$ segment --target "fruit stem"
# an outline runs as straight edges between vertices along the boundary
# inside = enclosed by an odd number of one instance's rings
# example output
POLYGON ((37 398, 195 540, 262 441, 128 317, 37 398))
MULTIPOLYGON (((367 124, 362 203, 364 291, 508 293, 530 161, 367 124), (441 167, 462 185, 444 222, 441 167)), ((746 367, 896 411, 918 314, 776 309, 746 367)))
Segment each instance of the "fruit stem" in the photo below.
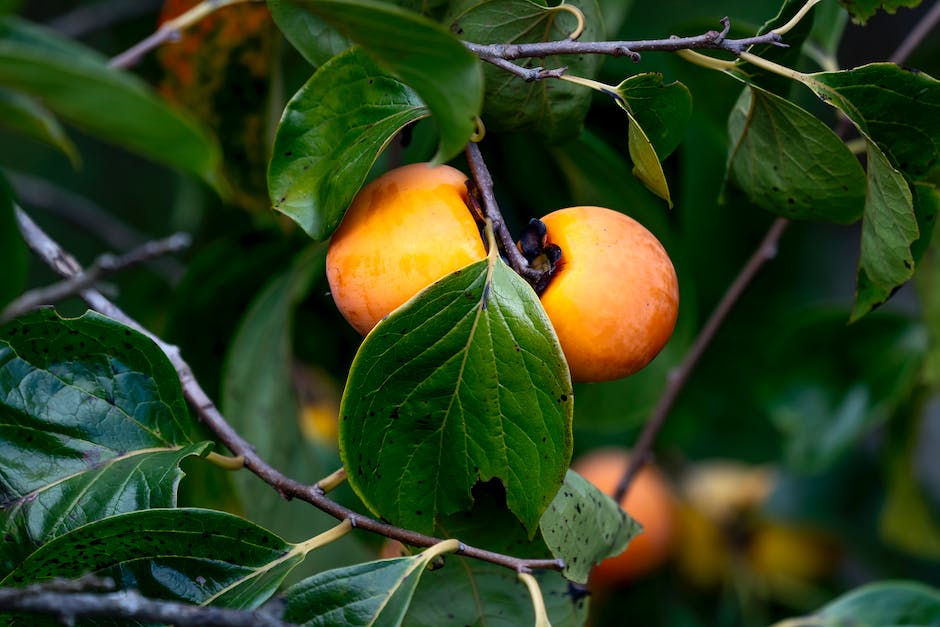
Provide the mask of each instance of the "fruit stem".
POLYGON ((487 167, 477 144, 471 141, 466 148, 466 154, 468 162, 482 200, 482 207, 485 218, 491 221, 493 231, 496 237, 499 250, 505 257, 514 271, 521 276, 534 287, 544 282, 545 272, 532 267, 516 246, 515 242, 508 230, 495 198, 492 178, 487 167))

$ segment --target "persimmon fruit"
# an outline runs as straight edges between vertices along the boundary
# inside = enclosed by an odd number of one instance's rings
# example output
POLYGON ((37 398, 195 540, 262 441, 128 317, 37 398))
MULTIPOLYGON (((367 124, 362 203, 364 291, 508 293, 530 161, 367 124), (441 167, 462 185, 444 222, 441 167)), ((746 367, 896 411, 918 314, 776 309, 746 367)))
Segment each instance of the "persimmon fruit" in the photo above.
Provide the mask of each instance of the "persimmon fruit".
MULTIPOLYGON (((643 526, 643 532, 632 539, 625 551, 596 565, 591 573, 590 586, 600 589, 614 587, 639 578, 653 571, 663 564, 672 554, 677 532, 677 502, 671 486, 661 471, 656 466, 646 465, 636 475, 620 505, 628 514, 643 526)), ((630 458, 628 450, 617 448, 603 448, 594 450, 574 461, 572 468, 605 494, 612 495, 627 467, 630 458)))
POLYGON ((636 220, 620 212, 598 206, 577 206, 554 211, 541 219, 546 228, 545 246, 560 248, 561 255, 540 298, 562 346, 574 382, 592 382, 612 380, 633 374, 648 364, 662 349, 672 334, 677 318, 679 297, 677 276, 669 256, 657 238, 636 220))
POLYGON ((486 250, 474 217, 467 205, 467 177, 457 169, 444 165, 432 167, 424 163, 416 163, 391 170, 371 181, 357 194, 332 238, 327 255, 326 271, 332 297, 345 319, 364 336, 383 318, 433 282, 486 256, 486 250))

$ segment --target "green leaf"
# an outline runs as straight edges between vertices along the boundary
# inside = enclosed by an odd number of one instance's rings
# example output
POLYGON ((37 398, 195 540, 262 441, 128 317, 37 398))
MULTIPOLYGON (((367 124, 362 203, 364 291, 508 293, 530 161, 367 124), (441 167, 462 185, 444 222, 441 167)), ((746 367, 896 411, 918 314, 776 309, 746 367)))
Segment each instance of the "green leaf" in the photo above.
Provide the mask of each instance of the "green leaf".
POLYGON ((892 13, 896 12, 898 8, 906 7, 910 8, 918 6, 922 0, 840 0, 840 4, 851 14, 852 18, 855 23, 864 25, 870 17, 874 16, 879 9, 892 13))
POLYGON ((314 68, 321 66, 334 56, 344 51, 352 45, 348 39, 329 26, 320 18, 300 8, 286 0, 268 0, 267 3, 275 22, 286 38, 314 68))
POLYGON ((433 161, 439 163, 448 161, 462 150, 475 129, 475 118, 481 113, 483 94, 483 75, 480 60, 471 53, 446 29, 415 13, 375 0, 287 0, 318 16, 335 29, 363 47, 378 63, 380 67, 396 76, 413 89, 430 110, 441 134, 441 141, 433 161))
POLYGON ((78 165, 80 160, 77 150, 53 114, 51 113, 37 101, 20 93, 0 87, 0 124, 60 150, 71 162, 74 168, 78 165))
POLYGON ((669 156, 684 138, 692 112, 692 97, 687 87, 679 82, 665 83, 661 73, 644 73, 629 77, 618 86, 618 91, 625 100, 636 121, 649 138, 660 161, 669 156))
POLYGON ((667 182, 658 156, 652 144, 630 110, 618 98, 618 103, 627 113, 629 119, 628 140, 628 149, 634 165, 633 173, 652 193, 667 201, 669 208, 673 206, 667 182))
POLYGON ((883 153, 875 146, 868 144, 868 183, 862 232, 855 305, 851 320, 857 320, 887 300, 894 290, 913 276, 915 265, 910 246, 920 237, 911 189, 902 174, 892 167, 883 153))
POLYGON ((349 204, 363 183, 377 157, 402 128, 428 114, 427 108, 410 88, 381 70, 370 57, 357 48, 339 55, 322 66, 289 102, 277 131, 273 155, 268 171, 269 189, 274 208, 292 218, 315 240, 324 240, 337 228, 349 204))
POLYGON ((205 454, 210 446, 189 416, 177 375, 162 351, 145 336, 91 311, 79 319, 61 319, 50 309, 20 317, 0 329, 0 465, 5 469, 0 480, 0 533, 15 540, 0 544, 0 574, 6 572, 39 545, 86 522, 133 509, 175 506, 177 486, 183 474, 177 465, 187 456, 205 454))
POLYGON ((630 540, 641 532, 641 526, 624 512, 616 502, 573 471, 568 470, 564 483, 540 521, 540 528, 546 543, 555 557, 562 559, 565 564, 564 575, 569 579, 578 583, 586 584, 593 565, 609 557, 617 555, 625 550, 630 540))
POLYGON ((430 562, 447 550, 456 550, 458 543, 452 540, 412 556, 364 563, 320 573, 293 586, 283 593, 286 604, 283 620, 309 626, 347 625, 351 626, 396 626, 401 624, 417 587, 430 562))
POLYGON ((26 284, 29 260, 27 247, 20 234, 17 223, 13 198, 13 193, 5 178, 0 173, 0 267, 4 268, 3 274, 0 280, 0 312, 8 302, 20 295, 26 284))
POLYGON ((727 180, 743 190, 750 201, 771 212, 793 219, 826 220, 849 224, 859 218, 865 204, 865 174, 858 160, 835 133, 814 116, 790 102, 756 86, 751 86, 743 91, 728 120, 728 127, 731 144, 729 151, 727 180))
MULTIPOLYGON (((416 592, 404 623, 410 627, 461 627, 467 625, 486 625, 490 627, 515 627, 535 624, 535 618, 530 594, 514 573, 506 568, 476 560, 454 556, 448 558, 445 567, 425 574, 416 592)), ((550 624, 554 627, 581 627, 587 623, 589 596, 585 591, 574 587, 557 572, 541 571, 535 573, 545 602, 550 624)))
POLYGON ((27 94, 42 101, 48 109, 91 134, 168 165, 198 176, 217 189, 220 185, 219 172, 221 157, 217 143, 201 127, 166 104, 140 79, 107 66, 107 60, 93 51, 45 29, 13 17, 1 17, 0 22, 0 86, 27 94))
MULTIPOLYGON (((591 100, 591 93, 564 81, 546 80, 526 82, 500 68, 487 63, 484 68, 486 90, 484 115, 487 129, 498 132, 527 131, 536 133, 552 144, 576 137, 582 128, 591 100)), ((544 1, 516 0, 489 0, 470 4, 446 20, 450 28, 463 39, 474 42, 497 42, 503 44, 531 43, 565 39, 575 28, 577 20, 567 11, 557 6, 547 7, 544 1)), ((548 69, 567 67, 569 73, 593 78, 599 70, 601 58, 597 55, 562 55, 521 61, 522 68, 541 67, 548 69)), ((585 42, 596 41, 604 36, 602 13, 596 0, 577 0, 567 3, 581 10, 585 17, 586 27, 579 40, 585 42)))
POLYGON ((374 328, 362 345, 351 368, 340 412, 340 451, 351 485, 370 510, 396 524, 430 533, 439 517, 471 508, 473 485, 496 478, 505 485, 508 507, 531 533, 561 484, 570 459, 572 402, 570 376, 552 328, 532 289, 493 253, 489 258, 461 269, 425 289, 374 328))
POLYGON ((308 543, 290 544, 268 531, 240 517, 213 510, 190 508, 152 509, 121 514, 86 524, 45 544, 33 553, 0 583, 18 587, 55 578, 75 578, 86 573, 115 573, 119 567, 123 574, 118 580, 130 581, 144 596, 180 600, 195 604, 209 604, 241 609, 254 609, 270 598, 289 571, 299 563, 310 548, 308 543))
POLYGON ((911 581, 883 581, 865 585, 847 593, 828 604, 812 615, 802 618, 783 621, 777 627, 789 626, 798 627, 910 627, 937 624, 940 620, 940 591, 923 583, 911 581))
POLYGON ((806 82, 819 96, 844 112, 864 135, 877 145, 887 156, 893 166, 915 181, 929 177, 940 168, 940 82, 924 73, 888 63, 875 63, 850 70, 811 74, 806 82))

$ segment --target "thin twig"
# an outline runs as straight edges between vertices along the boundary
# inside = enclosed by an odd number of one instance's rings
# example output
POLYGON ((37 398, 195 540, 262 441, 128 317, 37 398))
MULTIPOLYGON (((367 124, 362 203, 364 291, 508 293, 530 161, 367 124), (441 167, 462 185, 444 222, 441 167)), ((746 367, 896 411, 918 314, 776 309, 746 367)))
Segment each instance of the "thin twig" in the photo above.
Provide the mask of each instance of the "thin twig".
POLYGON ((679 395, 695 367, 709 346, 728 315, 764 264, 776 255, 779 240, 789 223, 786 218, 776 218, 761 242, 723 296, 681 362, 670 373, 666 388, 660 398, 635 445, 627 468, 612 496, 616 502, 621 502, 637 472, 649 459, 653 445, 679 395))
POLYGON ((141 246, 125 254, 119 256, 105 254, 96 259, 88 269, 53 284, 28 291, 9 304, 0 314, 0 324, 10 321, 14 318, 45 305, 51 305, 76 295, 93 286, 103 278, 133 266, 141 264, 158 257, 184 250, 191 245, 191 237, 185 233, 177 233, 163 239, 147 242, 141 246))
MULTIPOLYGON (((364 516, 329 499, 319 486, 302 484, 280 472, 259 456, 251 445, 232 428, 195 378, 190 367, 181 356, 179 348, 166 342, 143 327, 97 290, 87 288, 79 294, 91 308, 148 336, 166 355, 177 371, 185 397, 201 419, 234 455, 244 457, 245 467, 271 486, 286 499, 296 498, 307 502, 340 521, 349 520, 353 526, 415 546, 430 547, 444 540, 404 529, 364 516)), ((35 224, 22 209, 16 208, 16 214, 19 228, 28 246, 48 265, 62 276, 69 277, 83 272, 79 263, 35 224)), ((561 560, 519 558, 462 544, 458 554, 503 566, 518 572, 527 572, 531 570, 560 570, 565 566, 561 560)))
POLYGON ((757 36, 738 39, 727 39, 728 20, 724 17, 722 31, 712 30, 697 36, 629 41, 601 41, 589 42, 565 40, 516 44, 481 44, 470 42, 464 42, 465 46, 483 60, 492 61, 492 59, 513 60, 524 58, 543 58, 548 56, 593 54, 618 57, 627 56, 636 62, 640 60, 640 52, 651 51, 669 51, 703 49, 715 49, 737 54, 753 45, 761 44, 785 47, 780 36, 772 32, 757 36))
POLYGON ((108 64, 112 67, 126 69, 138 63, 143 56, 152 50, 168 42, 178 40, 184 30, 220 8, 245 2, 256 2, 261 0, 205 0, 181 15, 165 22, 152 34, 127 50, 112 58, 108 64))
POLYGON ((485 217, 490 220, 501 251, 507 258, 514 271, 531 283, 536 283, 544 273, 531 267, 528 262, 516 246, 515 242, 506 225, 495 198, 492 178, 483 158, 478 145, 474 142, 469 142, 466 148, 466 156, 473 176, 481 196, 485 217))
POLYGON ((79 618, 104 618, 136 620, 151 623, 173 624, 178 627, 284 627, 288 625, 276 616, 283 613, 283 604, 278 601, 253 611, 236 610, 222 607, 199 606, 173 601, 149 599, 132 590, 113 592, 88 592, 57 580, 21 588, 0 588, 0 611, 45 614, 57 617, 64 624, 73 624, 79 618))
MULTIPOLYGON (((80 228, 103 242, 103 247, 122 253, 140 246, 149 241, 150 237, 122 221, 113 214, 85 197, 51 183, 38 177, 8 170, 5 174, 16 192, 15 196, 28 206, 40 209, 45 213, 58 217, 80 228)), ((148 262, 146 267, 171 285, 175 285, 180 281, 186 270, 185 265, 171 257, 162 257, 148 262)))

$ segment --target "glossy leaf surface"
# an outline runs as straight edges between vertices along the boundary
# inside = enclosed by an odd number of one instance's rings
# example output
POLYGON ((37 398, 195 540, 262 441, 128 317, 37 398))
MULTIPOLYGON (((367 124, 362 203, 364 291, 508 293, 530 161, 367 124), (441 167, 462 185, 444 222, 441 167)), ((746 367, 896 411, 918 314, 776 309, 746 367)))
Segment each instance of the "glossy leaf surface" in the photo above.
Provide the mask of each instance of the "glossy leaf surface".
POLYGON ((273 207, 291 217, 315 240, 324 240, 337 228, 349 204, 360 188, 379 154, 404 126, 429 114, 427 108, 410 88, 378 67, 374 61, 359 48, 354 48, 332 59, 319 69, 288 103, 277 132, 274 149, 268 172, 268 185, 273 207))
POLYGON ((177 464, 185 457, 205 453, 209 447, 188 414, 177 375, 161 350, 144 336, 96 313, 89 313, 78 319, 61 319, 50 309, 18 318, 0 329, 0 460, 4 469, 0 491, 3 505, 0 522, 6 540, 0 547, 0 563, 5 573, 39 545, 88 521, 135 509, 175 506, 177 484, 183 476, 177 464))
POLYGON ((89 572, 116 575, 116 579, 130 582, 144 594, 150 597, 176 599, 196 604, 210 604, 243 609, 255 608, 269 598, 289 571, 303 559, 306 549, 303 544, 292 545, 266 530, 240 517, 209 509, 180 508, 176 509, 153 509, 117 515, 82 526, 45 544, 33 553, 0 583, 6 585, 21 586, 55 577, 74 578, 89 572))
POLYGON ((560 487, 571 455, 572 388, 564 359, 547 318, 530 287, 498 258, 490 258, 465 267, 425 289, 375 327, 361 346, 349 376, 341 408, 340 451, 352 488, 376 514, 407 528, 431 532, 438 517, 471 508, 473 485, 496 478, 505 486, 507 506, 532 534, 540 517, 560 487))
POLYGON ((440 163, 447 161, 461 151, 475 129, 474 118, 481 113, 483 92, 483 74, 479 59, 471 53, 445 28, 413 12, 376 0, 289 0, 294 4, 318 16, 335 29, 361 46, 378 62, 379 66, 397 77, 415 91, 431 112, 440 132, 440 143, 434 161, 440 163))

